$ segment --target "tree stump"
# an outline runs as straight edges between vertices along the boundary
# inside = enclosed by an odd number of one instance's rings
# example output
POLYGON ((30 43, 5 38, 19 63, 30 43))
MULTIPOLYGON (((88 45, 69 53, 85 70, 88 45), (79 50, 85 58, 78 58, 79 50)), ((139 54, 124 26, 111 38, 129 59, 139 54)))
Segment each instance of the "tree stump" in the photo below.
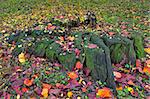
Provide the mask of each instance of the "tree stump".
MULTIPOLYGON (((13 54, 16 56, 22 52, 22 51, 27 52, 36 56, 43 57, 45 57, 51 61, 58 60, 63 66, 69 70, 72 70, 73 66, 75 65, 76 61, 80 60, 83 64, 91 70, 91 74, 92 78, 96 81, 99 80, 102 82, 106 82, 107 86, 111 88, 116 92, 116 85, 114 79, 112 64, 113 61, 113 63, 117 63, 122 62, 120 61, 124 59, 124 56, 128 57, 126 63, 134 64, 136 59, 136 53, 135 53, 133 41, 127 38, 120 36, 116 36, 110 37, 106 35, 100 36, 94 33, 90 33, 84 32, 85 33, 77 32, 68 33, 66 32, 59 32, 58 28, 54 31, 50 30, 45 30, 45 28, 41 29, 43 30, 34 30, 25 32, 23 31, 18 32, 20 33, 13 34, 8 37, 8 41, 9 43, 16 42, 16 47, 13 51, 13 54), (71 51, 65 50, 65 53, 64 51, 61 44, 63 43, 67 44, 68 42, 70 43, 71 42, 72 44, 73 46, 71 51), (75 39, 73 42, 63 39, 68 37, 71 36, 75 37, 75 39), (75 49, 78 49, 80 52, 80 56, 76 57, 75 49), (94 44, 98 47, 93 48, 89 48, 88 45, 90 44, 94 44), (62 37, 63 42, 60 42, 59 36, 60 37, 62 37)), ((63 23, 62 23, 58 21, 53 21, 58 24, 63 26, 63 23)), ((48 28, 48 24, 45 24, 45 27, 48 28)), ((69 46, 66 47, 70 47, 70 45, 69 46)))

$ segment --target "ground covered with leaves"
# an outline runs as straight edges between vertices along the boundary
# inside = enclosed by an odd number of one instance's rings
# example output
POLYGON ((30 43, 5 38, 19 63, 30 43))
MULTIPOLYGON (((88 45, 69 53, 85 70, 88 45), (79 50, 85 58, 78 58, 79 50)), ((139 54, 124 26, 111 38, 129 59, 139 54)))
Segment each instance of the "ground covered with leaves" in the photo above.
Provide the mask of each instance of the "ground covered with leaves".
MULTIPOLYGON (((141 35, 143 39, 143 45, 145 48, 141 50, 137 56, 136 62, 134 65, 126 64, 123 61, 119 63, 112 63, 115 79, 116 85, 117 95, 113 95, 112 89, 106 87, 106 84, 99 81, 94 82, 90 75, 90 70, 83 65, 82 62, 78 61, 71 67, 75 67, 70 72, 61 64, 56 60, 51 61, 46 58, 37 57, 24 51, 20 52, 19 55, 15 56, 11 53, 16 46, 16 43, 10 44, 7 41, 7 37, 11 34, 14 29, 16 34, 17 27, 15 30, 16 25, 11 24, 11 22, 3 19, 3 24, 1 28, 0 39, 3 42, 0 42, 0 98, 9 99, 13 98, 22 99, 28 98, 35 99, 43 98, 54 99, 88 99, 117 98, 122 99, 145 98, 149 99, 150 93, 150 79, 149 81, 150 73, 150 59, 149 61, 150 48, 149 44, 150 40, 148 32, 149 32, 148 27, 149 22, 148 17, 149 10, 141 10, 136 4, 133 8, 129 6, 130 9, 126 9, 126 17, 120 13, 102 14, 102 17, 98 16, 99 21, 94 28, 89 26, 82 26, 74 28, 73 27, 73 31, 87 31, 99 33, 104 33, 112 37, 118 34, 130 38, 135 30, 140 34, 133 34, 136 35, 141 35), (143 54, 142 50, 145 51, 143 54)), ((62 51, 65 56, 65 51, 75 51, 77 58, 80 54, 80 49, 73 49, 72 43, 76 37, 74 36, 65 37, 59 36, 56 42, 61 45, 62 51)), ((48 23, 48 19, 43 16, 43 21, 45 18, 48 24, 44 25, 42 21, 38 22, 35 21, 37 24, 29 28, 33 30, 43 30, 47 31, 51 34, 52 32, 56 30, 63 33, 66 29, 62 27, 56 26, 49 22, 48 23)), ((55 16, 54 19, 63 21, 64 23, 70 20, 75 19, 74 12, 72 13, 63 15, 55 16)), ((98 46, 90 44, 86 47, 91 48, 95 48, 98 46)), ((84 21, 84 17, 80 13, 80 22, 84 21)), ((33 20, 31 20, 34 24, 34 18, 38 20, 40 18, 36 18, 33 12, 33 20)), ((14 23, 14 22, 21 22, 21 21, 9 19, 14 23)), ((23 29, 25 26, 18 25, 18 28, 23 29)), ((28 31, 28 28, 26 28, 22 31, 28 31)), ((20 20, 24 17, 18 16, 20 20)), ((24 48, 26 46, 20 46, 20 48, 24 48)), ((30 43, 26 45, 30 47, 30 43)))

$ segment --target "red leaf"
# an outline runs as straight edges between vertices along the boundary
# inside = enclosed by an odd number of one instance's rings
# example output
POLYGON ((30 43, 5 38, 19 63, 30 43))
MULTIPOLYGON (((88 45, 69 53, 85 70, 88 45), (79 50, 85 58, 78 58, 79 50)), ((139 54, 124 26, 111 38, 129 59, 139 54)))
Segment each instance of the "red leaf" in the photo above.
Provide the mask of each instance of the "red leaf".
POLYGON ((77 57, 80 55, 80 50, 76 48, 75 50, 74 50, 77 57))
POLYGON ((80 61, 77 62, 75 67, 78 69, 82 69, 83 67, 83 63, 82 65, 80 61))
POLYGON ((141 62, 138 58, 136 61, 136 67, 140 67, 141 66, 141 62))
POLYGON ((83 70, 86 76, 88 76, 90 73, 90 69, 88 68, 84 68, 83 70))

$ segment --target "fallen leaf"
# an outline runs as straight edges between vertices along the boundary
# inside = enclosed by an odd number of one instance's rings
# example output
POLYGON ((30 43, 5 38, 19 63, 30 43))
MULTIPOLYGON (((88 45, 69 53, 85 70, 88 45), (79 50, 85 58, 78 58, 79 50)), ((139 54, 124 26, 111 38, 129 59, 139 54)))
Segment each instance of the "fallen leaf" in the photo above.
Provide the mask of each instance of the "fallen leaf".
POLYGON ((149 54, 150 54, 150 48, 144 48, 144 51, 149 54))
POLYGON ((130 85, 135 85, 132 80, 129 80, 127 83, 130 85))
POLYGON ((67 39, 71 41, 74 41, 75 37, 73 36, 68 36, 67 39))
POLYGON ((25 55, 26 54, 22 53, 20 54, 19 54, 18 58, 20 63, 24 63, 26 61, 25 56, 25 55))
POLYGON ((29 80, 31 79, 26 79, 25 78, 24 83, 26 86, 31 86, 33 83, 33 79, 29 80))
POLYGON ((127 87, 128 90, 131 94, 134 93, 134 89, 131 87, 127 87))
POLYGON ((112 36, 116 33, 113 32, 108 32, 109 36, 112 36))
POLYGON ((121 78, 122 77, 121 73, 115 71, 113 72, 115 77, 117 78, 121 78))
POLYGON ((146 73, 150 74, 150 67, 145 66, 143 69, 143 72, 146 73))
POLYGON ((73 96, 73 94, 70 90, 67 94, 67 95, 69 98, 73 96))
POLYGON ((141 62, 138 58, 136 61, 136 67, 140 67, 141 66, 141 62))
POLYGON ((47 88, 43 88, 41 94, 44 98, 47 98, 48 96, 48 89, 47 88))
POLYGON ((120 86, 115 89, 117 90, 123 90, 122 86, 120 86))
POLYGON ((75 72, 69 72, 68 75, 71 79, 75 79, 79 77, 78 76, 75 72))
POLYGON ((28 88, 24 87, 23 86, 22 91, 23 93, 28 91, 28 88))
POLYGON ((111 97, 111 92, 109 88, 104 87, 104 88, 97 90, 99 91, 95 94, 101 97, 102 98, 111 98, 112 96, 111 97))
POLYGON ((75 50, 74 50, 77 57, 80 55, 80 50, 76 48, 75 50))
POLYGON ((147 67, 150 67, 150 58, 149 60, 145 60, 147 61, 145 62, 147 67))
POLYGON ((79 61, 77 62, 75 67, 78 69, 82 69, 83 68, 83 64, 79 61))
POLYGON ((49 84, 43 83, 43 88, 51 89, 49 88, 53 87, 49 84))
POLYGON ((82 92, 86 92, 87 90, 87 88, 85 87, 80 88, 82 89, 82 92))
POLYGON ((86 76, 88 76, 90 73, 91 72, 89 68, 84 68, 83 70, 86 76))
POLYGON ((53 30, 57 27, 52 25, 53 24, 48 24, 47 29, 48 30, 53 30))

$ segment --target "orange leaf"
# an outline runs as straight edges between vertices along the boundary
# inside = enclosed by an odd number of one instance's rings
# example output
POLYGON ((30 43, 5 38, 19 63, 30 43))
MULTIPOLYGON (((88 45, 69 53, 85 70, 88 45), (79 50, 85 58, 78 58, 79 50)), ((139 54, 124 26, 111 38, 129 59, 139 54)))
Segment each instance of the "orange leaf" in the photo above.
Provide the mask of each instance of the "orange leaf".
POLYGON ((53 87, 49 84, 43 83, 43 88, 51 89, 49 88, 53 87))
POLYGON ((101 97, 102 98, 111 98, 112 96, 111 97, 111 92, 109 88, 104 87, 104 88, 98 90, 97 95, 101 97))
POLYGON ((76 68, 78 69, 82 69, 83 67, 83 63, 82 65, 80 61, 79 60, 76 64, 76 68))
POLYGON ((123 90, 122 86, 118 87, 117 86, 116 90, 123 90))
POLYGON ((132 80, 129 80, 128 83, 130 85, 135 85, 132 80))
POLYGON ((69 72, 68 75, 71 79, 75 79, 79 77, 78 76, 75 72, 69 72))
POLYGON ((25 78, 24 83, 26 86, 31 86, 33 83, 33 79, 29 80, 30 79, 26 79, 25 78))
POLYGON ((150 67, 145 66, 143 70, 143 72, 150 74, 150 67))
POLYGON ((48 96, 48 89, 47 88, 43 88, 41 94, 41 96, 42 94, 44 98, 47 98, 48 96))
POLYGON ((86 87, 83 87, 82 90, 82 92, 86 92, 87 91, 86 87))

